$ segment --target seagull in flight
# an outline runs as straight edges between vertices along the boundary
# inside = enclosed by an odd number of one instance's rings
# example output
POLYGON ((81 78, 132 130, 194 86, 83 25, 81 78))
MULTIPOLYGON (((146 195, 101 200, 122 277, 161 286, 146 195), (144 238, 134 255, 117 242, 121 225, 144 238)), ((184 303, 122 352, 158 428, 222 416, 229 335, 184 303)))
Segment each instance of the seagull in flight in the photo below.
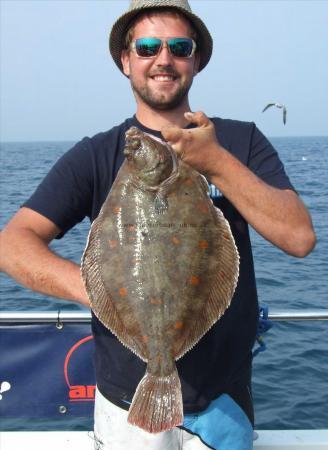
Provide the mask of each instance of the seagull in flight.
POLYGON ((278 103, 270 103, 263 109, 262 113, 264 112, 270 107, 274 106, 281 109, 282 107, 283 111, 283 121, 284 125, 286 124, 287 110, 285 106, 285 105, 278 103))

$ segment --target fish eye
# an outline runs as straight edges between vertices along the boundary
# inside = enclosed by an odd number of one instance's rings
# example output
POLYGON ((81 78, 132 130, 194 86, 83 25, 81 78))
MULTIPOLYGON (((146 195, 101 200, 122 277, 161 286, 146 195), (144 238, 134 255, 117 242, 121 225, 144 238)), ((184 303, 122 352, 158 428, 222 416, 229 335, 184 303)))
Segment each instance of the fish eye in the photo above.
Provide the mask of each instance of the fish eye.
POLYGON ((140 139, 134 139, 131 143, 131 147, 133 150, 137 150, 139 147, 140 149, 141 143, 140 139))
POLYGON ((127 160, 130 161, 132 160, 132 154, 131 149, 127 146, 126 146, 123 151, 123 153, 127 160))

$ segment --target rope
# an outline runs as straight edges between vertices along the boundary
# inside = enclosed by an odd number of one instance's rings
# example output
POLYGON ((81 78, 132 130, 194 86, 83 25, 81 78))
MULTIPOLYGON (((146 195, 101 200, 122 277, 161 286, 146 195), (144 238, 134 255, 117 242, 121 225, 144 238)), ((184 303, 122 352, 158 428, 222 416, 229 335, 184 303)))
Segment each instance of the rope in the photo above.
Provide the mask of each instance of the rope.
POLYGON ((256 338, 256 342, 258 343, 258 347, 253 350, 253 357, 257 356, 260 352, 262 352, 266 349, 266 345, 263 338, 263 334, 267 332, 271 327, 272 329, 273 323, 268 318, 268 306, 264 305, 262 305, 259 309, 259 317, 256 338))

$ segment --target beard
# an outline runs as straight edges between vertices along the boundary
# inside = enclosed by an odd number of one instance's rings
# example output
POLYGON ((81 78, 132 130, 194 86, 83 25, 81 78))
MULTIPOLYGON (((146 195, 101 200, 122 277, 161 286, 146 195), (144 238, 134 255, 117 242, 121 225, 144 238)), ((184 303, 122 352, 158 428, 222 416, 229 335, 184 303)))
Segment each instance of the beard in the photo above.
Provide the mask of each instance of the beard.
POLYGON ((164 111, 171 110, 177 107, 182 104, 185 100, 192 84, 192 78, 186 82, 180 85, 178 88, 171 92, 167 92, 159 90, 155 90, 145 83, 141 86, 136 84, 133 79, 133 77, 130 77, 131 86, 134 93, 137 96, 146 104, 155 110, 159 110, 164 111))

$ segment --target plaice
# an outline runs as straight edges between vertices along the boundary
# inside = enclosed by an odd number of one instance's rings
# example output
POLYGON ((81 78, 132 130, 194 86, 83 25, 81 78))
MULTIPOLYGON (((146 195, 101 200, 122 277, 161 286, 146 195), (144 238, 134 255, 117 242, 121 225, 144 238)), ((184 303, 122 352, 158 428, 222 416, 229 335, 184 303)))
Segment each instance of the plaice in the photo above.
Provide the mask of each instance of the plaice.
POLYGON ((146 373, 138 385, 130 407, 128 421, 151 433, 162 432, 183 423, 183 407, 180 381, 175 362, 194 346, 222 315, 228 307, 237 284, 239 269, 239 257, 230 228, 221 211, 214 206, 208 194, 208 188, 204 177, 176 157, 172 149, 164 142, 133 127, 126 132, 125 160, 96 220, 92 224, 86 248, 82 258, 81 273, 95 316, 127 347, 147 363, 146 373))

